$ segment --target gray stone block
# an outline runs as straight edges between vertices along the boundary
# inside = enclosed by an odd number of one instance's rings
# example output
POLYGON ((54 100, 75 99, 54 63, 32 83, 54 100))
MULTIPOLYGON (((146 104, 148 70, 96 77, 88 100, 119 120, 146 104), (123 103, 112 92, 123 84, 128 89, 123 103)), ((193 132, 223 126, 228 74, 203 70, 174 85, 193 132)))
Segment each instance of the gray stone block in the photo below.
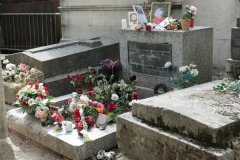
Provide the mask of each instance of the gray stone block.
POLYGON ((240 28, 236 27, 234 28, 232 28, 231 37, 231 58, 236 60, 240 60, 240 28))
POLYGON ((51 127, 42 127, 40 121, 34 117, 23 113, 20 109, 14 109, 9 111, 7 115, 8 123, 9 130, 13 130, 37 142, 46 147, 71 159, 78 160, 83 160, 89 157, 93 156, 98 153, 99 150, 107 150, 112 148, 116 146, 116 124, 108 125, 106 130, 100 131, 99 129, 95 128, 90 131, 88 135, 92 141, 86 142, 84 143, 80 137, 75 129, 70 133, 61 132, 57 132, 51 127))
POLYGON ((224 94, 217 94, 213 91, 213 87, 221 83, 221 81, 214 81, 205 84, 199 85, 185 89, 167 93, 162 95, 140 100, 133 104, 132 111, 133 115, 151 124, 156 126, 165 128, 172 131, 191 137, 207 145, 213 145, 223 147, 229 146, 231 140, 235 137, 240 133, 240 125, 238 115, 240 115, 240 106, 237 99, 234 95, 224 94), (232 107, 230 108, 225 106, 228 104, 232 107))
POLYGON ((240 18, 237 18, 237 27, 240 27, 240 18))
POLYGON ((25 63, 40 70, 44 72, 45 79, 47 78, 59 75, 64 74, 77 70, 91 66, 95 66, 99 65, 100 61, 108 58, 111 59, 119 59, 119 47, 118 42, 112 40, 107 38, 102 37, 94 40, 97 41, 101 41, 102 45, 101 46, 93 45, 95 47, 89 47, 89 45, 86 45, 87 42, 76 41, 66 42, 54 45, 27 50, 23 52, 16 55, 11 55, 6 57, 10 60, 10 62, 18 64, 20 60, 20 62, 25 63))
POLYGON ((13 85, 15 84, 11 83, 4 82, 3 84, 4 86, 4 90, 5 102, 9 104, 14 104, 16 101, 16 95, 19 89, 15 88, 14 87, 13 85))
POLYGON ((178 67, 192 63, 198 65, 200 79, 200 83, 211 81, 212 77, 211 70, 212 65, 213 45, 213 29, 206 27, 198 27, 198 26, 186 32, 181 30, 177 31, 160 31, 154 30, 150 32, 144 31, 137 32, 131 29, 126 29, 120 30, 120 58, 123 65, 123 76, 125 80, 128 80, 130 75, 137 74, 137 85, 150 88, 154 88, 158 83, 164 83, 170 85, 171 81, 170 77, 175 75, 161 73, 159 75, 153 74, 149 74, 153 72, 141 72, 141 69, 148 70, 153 68, 154 69, 163 67, 163 63, 167 61, 172 61, 173 66, 178 67), (150 46, 155 44, 162 45, 163 49, 149 47, 148 49, 140 47, 136 48, 129 46, 132 42, 136 43, 143 44, 150 46), (133 69, 131 58, 129 52, 136 57, 140 59, 137 64, 137 66, 143 66, 140 70, 133 69), (148 65, 148 59, 152 59, 153 62, 157 61, 159 65, 148 65), (164 49, 163 45, 171 45, 171 52, 166 48, 164 49), (170 55, 168 54, 172 54, 170 58, 166 58, 170 55))
POLYGON ((118 116, 117 123, 117 142, 118 146, 122 152, 134 157, 138 160, 174 160, 180 159, 183 160, 236 160, 240 158, 238 153, 240 149, 233 150, 228 148, 224 149, 219 148, 205 147, 197 143, 193 140, 174 133, 170 133, 158 128, 152 127, 144 123, 138 119, 132 116, 130 112, 118 116))

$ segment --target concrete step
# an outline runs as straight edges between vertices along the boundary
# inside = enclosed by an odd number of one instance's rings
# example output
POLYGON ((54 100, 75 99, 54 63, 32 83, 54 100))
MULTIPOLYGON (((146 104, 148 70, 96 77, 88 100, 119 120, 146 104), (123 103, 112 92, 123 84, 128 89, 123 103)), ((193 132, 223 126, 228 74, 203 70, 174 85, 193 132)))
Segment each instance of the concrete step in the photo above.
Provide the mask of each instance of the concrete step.
POLYGON ((7 112, 8 126, 9 129, 19 133, 48 148, 71 159, 78 160, 84 160, 97 154, 99 150, 108 150, 116 146, 116 124, 112 124, 107 126, 105 130, 101 130, 94 128, 89 131, 88 135, 91 141, 86 142, 80 137, 75 128, 72 132, 68 133, 63 129, 61 132, 57 132, 53 127, 42 127, 39 119, 37 119, 33 116, 27 114, 23 114, 20 108, 16 109, 13 109, 7 112))
POLYGON ((221 81, 215 81, 211 82, 185 89, 176 91, 153 97, 137 101, 137 102, 133 104, 132 112, 134 116, 152 125, 164 128, 168 130, 176 132, 186 136, 191 137, 208 145, 218 146, 223 147, 230 146, 230 140, 235 137, 240 133, 240 125, 239 121, 240 109, 240 100, 234 95, 216 93, 213 89, 213 87, 221 83, 221 81))
POLYGON ((118 116, 117 123, 117 142, 118 146, 122 152, 131 156, 138 160, 188 160, 235 160, 240 159, 239 153, 240 149, 236 146, 231 149, 228 148, 224 149, 219 148, 205 147, 200 144, 198 144, 193 140, 171 132, 167 132, 161 129, 147 125, 140 120, 132 116, 130 112, 118 116))
POLYGON ((53 45, 27 50, 21 53, 16 54, 5 57, 11 61, 9 62, 18 64, 20 62, 25 63, 40 70, 44 72, 45 79, 47 78, 63 74, 74 71, 79 69, 86 68, 90 66, 94 66, 99 65, 100 61, 108 58, 111 59, 119 59, 119 46, 117 42, 105 37, 96 38, 91 40, 84 40, 65 42, 53 45))

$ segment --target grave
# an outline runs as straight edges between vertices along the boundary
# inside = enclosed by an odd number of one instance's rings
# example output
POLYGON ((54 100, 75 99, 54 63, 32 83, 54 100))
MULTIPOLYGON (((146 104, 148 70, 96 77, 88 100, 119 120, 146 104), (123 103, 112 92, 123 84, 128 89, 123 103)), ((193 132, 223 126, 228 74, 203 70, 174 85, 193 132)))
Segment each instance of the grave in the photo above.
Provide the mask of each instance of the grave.
POLYGON ((94 128, 90 130, 88 135, 91 141, 87 142, 83 142, 83 140, 78 134, 76 130, 73 130, 73 132, 68 133, 64 130, 60 132, 56 132, 52 127, 42 127, 38 119, 32 116, 27 114, 23 114, 21 109, 12 109, 7 113, 8 127, 10 130, 14 130, 23 135, 42 145, 47 147, 71 159, 76 160, 83 160, 92 156, 98 153, 98 151, 103 149, 105 150, 110 149, 116 146, 116 124, 108 125, 105 130, 101 130, 94 128))
POLYGON ((119 50, 118 43, 111 39, 104 37, 101 37, 88 40, 68 41, 53 45, 46 46, 33 49, 27 50, 23 52, 12 55, 5 57, 12 63, 18 64, 19 62, 27 64, 38 69, 44 73, 44 83, 49 87, 49 91, 51 95, 55 97, 60 96, 71 93, 73 89, 69 82, 66 78, 68 73, 71 75, 77 72, 85 72, 89 66, 98 66, 100 63, 100 61, 108 58, 111 59, 119 59, 119 50))
POLYGON ((117 142, 119 147, 123 152, 132 156, 140 160, 149 159, 154 160, 160 159, 164 160, 177 159, 189 159, 220 160, 233 160, 240 159, 240 140, 239 142, 240 125, 239 121, 240 111, 239 99, 233 95, 214 92, 213 87, 222 82, 220 81, 214 81, 208 83, 169 93, 137 101, 133 105, 132 113, 126 113, 119 116, 117 122, 117 142))
POLYGON ((240 42, 240 18, 237 18, 237 27, 233 27, 231 31, 231 58, 227 59, 228 64, 226 70, 235 78, 239 78, 240 72, 240 42))
POLYGON ((123 76, 125 80, 129 80, 129 76, 133 75, 137 75, 137 85, 148 88, 153 89, 158 83, 163 83, 171 87, 171 77, 175 76, 176 72, 163 69, 165 62, 171 62, 174 69, 192 63, 196 64, 198 66, 200 83, 211 81, 212 77, 211 71, 212 63, 213 41, 213 29, 208 27, 200 27, 198 26, 193 28, 187 32, 181 30, 177 31, 160 31, 154 30, 150 32, 146 31, 142 31, 138 32, 129 28, 120 30, 120 56, 121 62, 123 66, 123 76))

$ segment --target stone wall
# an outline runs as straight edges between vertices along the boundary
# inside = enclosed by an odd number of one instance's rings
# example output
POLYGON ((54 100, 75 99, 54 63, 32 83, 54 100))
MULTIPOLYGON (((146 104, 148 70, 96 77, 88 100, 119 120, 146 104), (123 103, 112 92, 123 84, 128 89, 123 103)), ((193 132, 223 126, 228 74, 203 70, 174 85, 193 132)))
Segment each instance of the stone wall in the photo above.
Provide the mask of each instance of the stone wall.
MULTIPOLYGON (((61 0, 60 3, 61 18, 62 24, 62 35, 63 39, 87 39, 96 37, 101 36, 108 36, 117 40, 119 40, 119 33, 118 31, 121 27, 121 19, 128 19, 128 12, 133 11, 132 6, 133 4, 144 5, 145 3, 145 8, 149 5, 154 1, 160 1, 158 0, 100 0, 102 1, 96 0, 61 0)), ((184 0, 169 0, 175 3, 175 9, 173 13, 173 17, 179 16, 179 9, 181 12, 181 2, 184 0)))
POLYGON ((196 17, 195 20, 195 24, 199 26, 206 26, 213 27, 214 29, 213 55, 213 65, 218 68, 223 69, 225 68, 226 64, 226 59, 230 57, 231 39, 231 28, 236 26, 236 21, 239 16, 239 11, 240 5, 239 0, 210 0, 212 1, 206 0, 185 0, 184 3, 187 4, 196 6, 198 8, 198 12, 196 17))

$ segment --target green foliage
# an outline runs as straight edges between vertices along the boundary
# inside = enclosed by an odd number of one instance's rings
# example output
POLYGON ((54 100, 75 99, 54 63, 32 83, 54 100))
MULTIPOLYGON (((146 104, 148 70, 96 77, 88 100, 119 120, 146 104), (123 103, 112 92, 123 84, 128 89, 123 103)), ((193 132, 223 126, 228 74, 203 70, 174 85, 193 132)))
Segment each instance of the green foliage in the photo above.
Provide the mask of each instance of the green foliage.
POLYGON ((98 112, 97 112, 96 108, 95 108, 91 106, 85 106, 83 112, 84 117, 89 116, 91 116, 96 120, 98 116, 98 112))

